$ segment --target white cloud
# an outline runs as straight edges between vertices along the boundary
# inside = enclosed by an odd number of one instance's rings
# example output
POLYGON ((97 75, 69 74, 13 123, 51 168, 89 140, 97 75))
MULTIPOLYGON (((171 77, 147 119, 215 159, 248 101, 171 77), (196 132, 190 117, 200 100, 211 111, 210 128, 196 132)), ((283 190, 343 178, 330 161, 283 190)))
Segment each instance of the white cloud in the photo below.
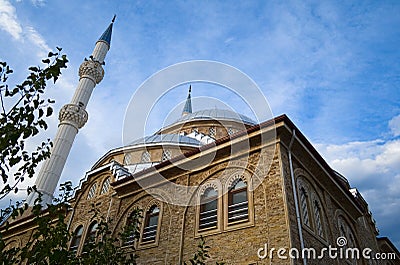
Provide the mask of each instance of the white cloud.
POLYGON ((394 117, 389 121, 389 127, 391 131, 391 132, 395 137, 400 136, 400 115, 398 115, 394 117))
MULTIPOLYGON (((16 40, 22 43, 28 43, 29 45, 33 44, 33 46, 36 51, 36 55, 41 58, 45 56, 47 52, 51 50, 47 44, 45 39, 41 35, 34 27, 30 26, 25 26, 21 24, 17 16, 15 7, 7 0, 0 0, 0 29, 1 29, 7 32, 16 40)), ((35 6, 42 5, 45 1, 31 1, 35 6)))
POLYGON ((47 44, 45 40, 33 27, 29 26, 26 28, 27 37, 31 43, 32 43, 38 48, 38 52, 37 53, 38 57, 42 57, 46 55, 47 52, 51 50, 49 46, 47 44))
POLYGON ((15 7, 8 1, 4 0, 0 0, 0 28, 10 34, 14 39, 19 40, 21 39, 22 33, 22 27, 17 18, 16 11, 15 7))
MULTIPOLYGON (((357 187, 368 203, 378 223, 378 226, 384 234, 390 231, 391 220, 398 220, 400 217, 400 198, 398 190, 400 189, 400 139, 390 139, 386 140, 378 139, 377 140, 353 142, 342 144, 316 144, 315 146, 333 168, 343 174, 349 180, 351 187, 357 187)), ((392 119, 389 123, 390 130, 393 130, 393 120, 396 123, 399 116, 392 119)))

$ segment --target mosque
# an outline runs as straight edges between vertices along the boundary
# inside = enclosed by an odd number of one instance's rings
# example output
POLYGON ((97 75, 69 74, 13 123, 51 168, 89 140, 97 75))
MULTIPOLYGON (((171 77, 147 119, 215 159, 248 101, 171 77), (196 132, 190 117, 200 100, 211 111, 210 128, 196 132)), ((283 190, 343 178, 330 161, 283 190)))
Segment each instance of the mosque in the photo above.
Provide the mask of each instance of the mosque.
MULTIPOLYGON (((105 217, 113 220, 113 232, 115 236, 128 221, 135 206, 144 210, 139 239, 126 242, 126 251, 130 251, 129 244, 135 244, 138 264, 182 264, 191 258, 202 236, 210 247, 209 265, 221 260, 228 264, 398 264, 399 252, 387 237, 378 237, 378 230, 367 203, 357 189, 352 187, 345 177, 332 169, 293 122, 285 114, 258 124, 247 116, 228 110, 211 108, 197 111, 192 110, 191 87, 180 118, 151 135, 134 141, 127 145, 110 150, 100 158, 85 175, 76 189, 66 219, 73 236, 69 248, 80 255, 86 240, 95 232, 98 222, 88 211, 93 203, 105 217), (371 248, 371 253, 395 253, 397 260, 378 261, 361 257, 361 250, 371 248), (360 257, 330 257, 325 250, 331 247, 342 249, 360 249, 360 257), (289 256, 315 249, 316 256, 289 258, 289 256)), ((44 194, 45 202, 50 202, 76 134, 85 124, 88 118, 86 107, 94 87, 101 82, 104 75, 102 65, 110 47, 113 21, 97 42, 90 60, 83 62, 79 70, 79 83, 71 102, 62 107, 59 114, 60 123, 51 156, 44 164, 36 181, 37 189, 44 194)), ((33 227, 29 225, 29 218, 13 221, 4 237, 10 245, 21 245, 32 236, 33 227)), ((32 193, 26 201, 32 205, 38 194, 32 193)))

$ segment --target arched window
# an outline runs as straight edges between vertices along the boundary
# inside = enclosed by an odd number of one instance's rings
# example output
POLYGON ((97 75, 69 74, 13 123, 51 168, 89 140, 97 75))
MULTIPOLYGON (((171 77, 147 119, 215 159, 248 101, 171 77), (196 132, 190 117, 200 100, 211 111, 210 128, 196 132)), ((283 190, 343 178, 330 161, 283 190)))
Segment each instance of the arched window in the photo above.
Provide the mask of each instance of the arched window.
POLYGON ((218 196, 218 192, 212 187, 208 187, 201 196, 200 199, 199 225, 199 230, 204 229, 206 229, 217 228, 218 218, 217 220, 218 214, 217 215, 218 196))
POLYGON ((161 161, 165 161, 170 159, 171 157, 171 151, 168 149, 164 150, 162 153, 162 157, 161 161))
MULTIPOLYGON (((343 217, 344 216, 339 216, 338 220, 339 232, 341 237, 345 237, 348 243, 343 246, 340 246, 346 251, 348 247, 349 248, 357 248, 357 247, 354 235, 348 223, 343 217)), ((349 256, 347 260, 345 261, 349 264, 356 265, 357 263, 357 257, 349 256)))
POLYGON ((316 229, 317 234, 322 237, 324 236, 323 234, 323 230, 321 218, 321 209, 319 204, 317 200, 315 200, 314 203, 314 214, 316 229))
POLYGON ((143 163, 147 163, 151 162, 151 156, 149 152, 148 151, 144 151, 142 154, 141 161, 143 163))
POLYGON ((347 235, 345 227, 344 229, 344 224, 340 224, 339 231, 340 229, 340 234, 342 237, 346 237, 347 235))
POLYGON ((300 196, 301 210, 303 223, 308 226, 310 226, 309 216, 308 207, 308 201, 307 194, 304 188, 302 186, 300 189, 300 196))
POLYGON ((110 185, 111 179, 112 178, 108 177, 104 180, 101 191, 101 194, 104 194, 108 192, 110 185))
POLYGON ((247 189, 247 184, 240 178, 236 179, 229 188, 228 195, 228 223, 236 222, 239 221, 248 220, 249 215, 247 189))
POLYGON ((88 200, 94 197, 96 192, 97 187, 97 183, 95 183, 90 187, 87 198, 88 200))
POLYGON ((80 243, 82 236, 83 231, 83 227, 81 224, 75 231, 71 241, 70 247, 70 251, 74 252, 72 253, 77 253, 80 243))
POLYGON ((124 244, 125 246, 134 244, 135 241, 139 236, 140 235, 137 229, 138 229, 139 221, 141 217, 140 212, 142 211, 137 208, 135 210, 131 212, 131 213, 128 217, 126 222, 126 226, 125 229, 128 229, 129 233, 129 234, 125 239, 124 244))
POLYGON ((141 242, 143 243, 154 242, 156 239, 157 231, 158 227, 158 223, 160 210, 158 206, 157 205, 153 205, 145 214, 145 219, 141 242))
POLYGON ((97 230, 98 226, 98 223, 95 221, 90 224, 85 240, 85 244, 91 243, 95 243, 97 230))

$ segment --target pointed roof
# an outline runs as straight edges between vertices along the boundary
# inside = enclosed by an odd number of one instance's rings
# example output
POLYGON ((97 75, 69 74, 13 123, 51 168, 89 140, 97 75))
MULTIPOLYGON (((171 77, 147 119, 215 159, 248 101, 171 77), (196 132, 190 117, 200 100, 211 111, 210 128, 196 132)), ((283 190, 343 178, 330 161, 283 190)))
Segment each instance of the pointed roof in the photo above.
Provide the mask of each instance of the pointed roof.
POLYGON ((190 84, 187 100, 186 98, 186 102, 182 112, 182 116, 184 116, 188 114, 192 113, 191 95, 191 86, 190 84))
POLYGON ((116 16, 115 14, 112 20, 112 21, 108 27, 101 36, 98 41, 102 41, 106 42, 110 47, 111 40, 112 30, 114 21, 115 21, 116 16))

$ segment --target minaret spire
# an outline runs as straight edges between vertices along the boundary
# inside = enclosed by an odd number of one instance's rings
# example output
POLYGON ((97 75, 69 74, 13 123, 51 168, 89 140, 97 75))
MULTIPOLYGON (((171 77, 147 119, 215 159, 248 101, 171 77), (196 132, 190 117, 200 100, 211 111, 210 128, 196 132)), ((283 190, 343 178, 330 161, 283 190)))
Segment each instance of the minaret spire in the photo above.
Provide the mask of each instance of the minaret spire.
MULTIPOLYGON (((44 163, 35 182, 36 189, 43 194, 42 201, 43 206, 52 202, 53 194, 56 188, 71 148, 78 130, 84 126, 88 119, 88 114, 85 110, 95 86, 101 82, 104 75, 104 71, 102 66, 107 53, 110 47, 111 37, 113 24, 115 20, 115 15, 110 24, 96 43, 92 55, 81 64, 79 70, 79 81, 76 90, 70 103, 63 106, 59 113, 59 124, 57 133, 53 141, 53 146, 50 157, 44 163)), ((38 192, 32 192, 27 199, 27 203, 32 206, 38 196, 38 192)))
POLYGON ((115 14, 110 24, 101 36, 98 41, 102 41, 106 43, 110 47, 111 42, 111 38, 113 25, 115 21, 116 16, 115 14))
POLYGON ((191 96, 191 85, 190 85, 188 94, 185 105, 182 112, 182 116, 184 116, 188 114, 192 113, 192 109, 191 96))

